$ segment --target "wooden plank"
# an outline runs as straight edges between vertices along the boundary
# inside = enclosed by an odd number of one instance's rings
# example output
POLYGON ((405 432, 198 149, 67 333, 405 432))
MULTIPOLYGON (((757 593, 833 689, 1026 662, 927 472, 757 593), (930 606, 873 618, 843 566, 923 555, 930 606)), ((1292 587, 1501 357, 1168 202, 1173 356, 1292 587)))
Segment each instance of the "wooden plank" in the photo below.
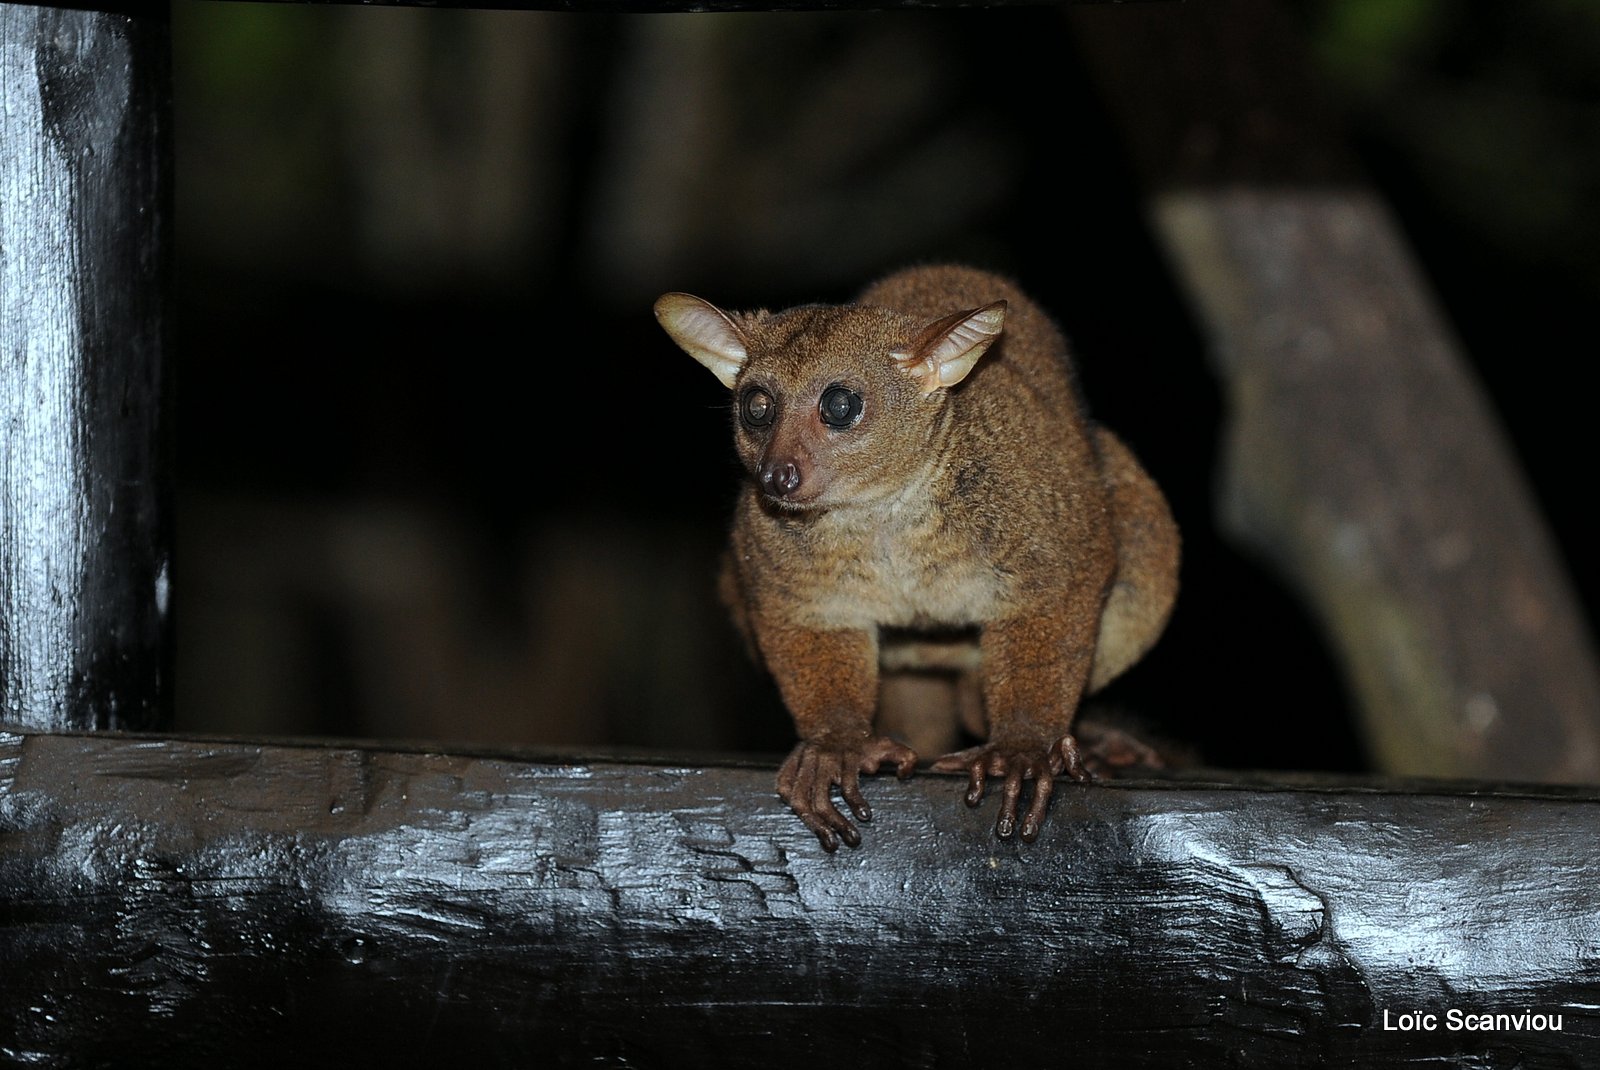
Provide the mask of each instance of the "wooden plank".
POLYGON ((771 766, 556 760, 389 749, 125 736, 0 734, 0 1050, 9 1063, 180 1067, 333 1064, 858 1065, 1284 1066, 1288 1065, 1579 1067, 1600 1060, 1600 795, 1574 791, 1304 779, 1291 786, 1213 782, 1062 785, 1041 838, 1030 847, 993 838, 993 801, 970 813, 956 778, 871 781, 875 817, 860 849, 828 856, 773 797, 771 766), (1450 1029, 1450 1013, 1541 1013, 1561 1028, 1450 1029), (1385 1030, 1414 1011, 1437 1016, 1432 1030, 1385 1030))
POLYGON ((0 718, 40 728, 157 728, 169 722, 170 636, 168 597, 171 538, 165 320, 170 244, 170 77, 165 4, 138 15, 0 4, 0 470, 0 718))

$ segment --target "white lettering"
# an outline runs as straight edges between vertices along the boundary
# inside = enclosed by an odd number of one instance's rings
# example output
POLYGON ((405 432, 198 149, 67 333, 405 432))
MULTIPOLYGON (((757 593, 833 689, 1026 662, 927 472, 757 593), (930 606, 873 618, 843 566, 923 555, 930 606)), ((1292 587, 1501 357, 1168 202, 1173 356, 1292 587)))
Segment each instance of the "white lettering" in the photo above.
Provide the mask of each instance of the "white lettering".
POLYGON ((1552 1015, 1525 1010, 1515 1013, 1472 1013, 1453 1008, 1446 1012, 1446 1027, 1452 1031, 1563 1031, 1562 1014, 1552 1015))

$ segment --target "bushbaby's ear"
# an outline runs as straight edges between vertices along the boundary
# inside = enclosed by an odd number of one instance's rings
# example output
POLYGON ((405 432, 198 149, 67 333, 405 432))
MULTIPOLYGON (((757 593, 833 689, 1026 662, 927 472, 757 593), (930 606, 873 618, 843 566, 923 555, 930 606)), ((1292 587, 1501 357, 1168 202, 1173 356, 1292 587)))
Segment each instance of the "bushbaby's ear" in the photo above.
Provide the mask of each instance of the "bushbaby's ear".
POLYGON ((746 361, 748 354, 742 334, 727 314, 708 302, 688 294, 675 292, 663 295, 655 302, 654 312, 662 327, 681 348, 711 371, 727 387, 732 389, 739 371, 746 361))
POLYGON ((956 385, 967 376, 977 361, 1001 333, 1008 304, 1003 299, 977 309, 954 313, 929 324, 907 348, 893 351, 891 355, 901 369, 918 380, 924 394, 956 385))

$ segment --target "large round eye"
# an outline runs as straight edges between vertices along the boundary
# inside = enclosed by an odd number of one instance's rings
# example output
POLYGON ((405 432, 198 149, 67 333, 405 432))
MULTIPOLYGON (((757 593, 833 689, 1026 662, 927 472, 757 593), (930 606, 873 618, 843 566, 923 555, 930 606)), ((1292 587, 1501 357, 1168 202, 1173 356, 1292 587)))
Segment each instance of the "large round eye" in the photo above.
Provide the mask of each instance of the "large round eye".
POLYGON ((862 400, 859 394, 839 384, 835 384, 828 387, 822 394, 819 405, 819 413, 824 423, 835 429, 842 429, 851 426, 859 417, 862 411, 862 400))
POLYGON ((771 423, 774 417, 775 405, 772 396, 760 388, 752 387, 743 393, 740 403, 740 412, 745 425, 752 427, 763 427, 771 423))

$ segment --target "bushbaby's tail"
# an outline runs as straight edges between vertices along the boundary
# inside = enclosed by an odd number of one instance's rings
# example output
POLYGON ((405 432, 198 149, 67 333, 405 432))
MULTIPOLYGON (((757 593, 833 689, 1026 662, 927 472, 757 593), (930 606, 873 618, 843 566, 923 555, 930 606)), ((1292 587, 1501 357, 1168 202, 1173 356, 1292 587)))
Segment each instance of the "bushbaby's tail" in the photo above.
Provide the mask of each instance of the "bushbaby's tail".
POLYGON ((1090 693, 1101 688, 1141 658, 1156 643, 1170 615, 1177 593, 1180 552, 1180 534, 1162 493, 1128 448, 1107 429, 1097 427, 1094 431, 1103 477, 1109 493, 1118 558, 1117 571, 1103 614, 1088 686, 1090 693))

